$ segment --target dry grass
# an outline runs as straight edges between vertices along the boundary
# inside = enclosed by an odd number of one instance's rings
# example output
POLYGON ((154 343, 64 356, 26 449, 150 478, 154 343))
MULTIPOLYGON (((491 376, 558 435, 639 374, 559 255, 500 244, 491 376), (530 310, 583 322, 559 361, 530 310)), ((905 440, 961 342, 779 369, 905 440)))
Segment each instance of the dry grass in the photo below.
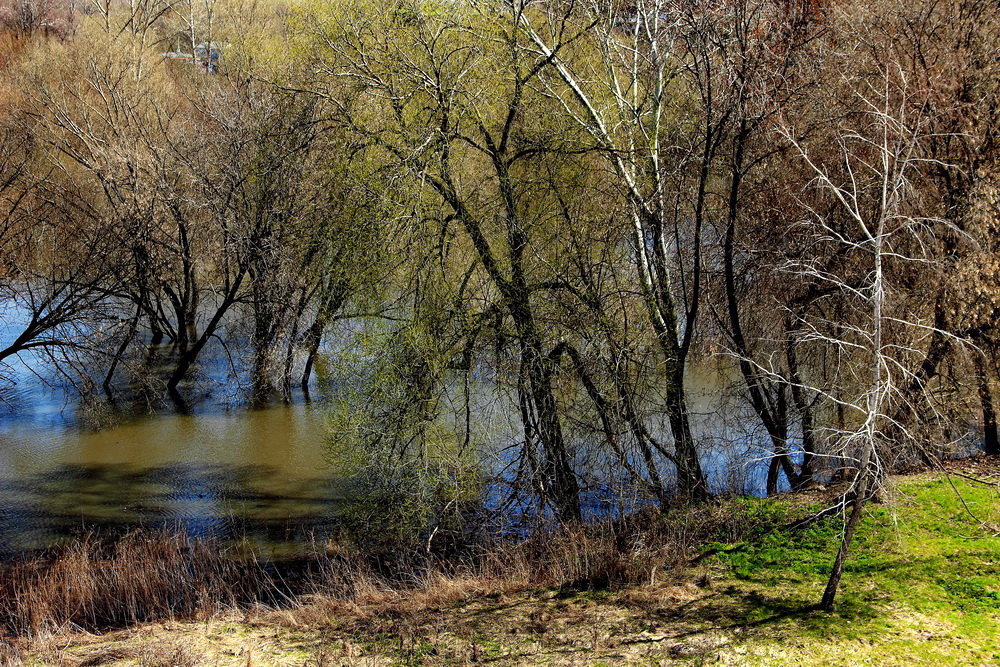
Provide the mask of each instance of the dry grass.
POLYGON ((618 522, 541 531, 529 539, 467 546, 460 555, 438 556, 413 552, 383 558, 337 542, 325 546, 308 559, 284 566, 267 566, 254 558, 233 559, 218 544, 169 533, 133 533, 111 540, 86 537, 46 555, 11 563, 0 570, 0 633, 13 641, 0 647, 11 661, 21 649, 76 631, 98 632, 166 619, 207 620, 237 610, 263 610, 284 627, 309 626, 332 617, 363 619, 377 614, 402 619, 472 599, 540 589, 580 590, 615 589, 652 581, 659 573, 685 563, 709 536, 745 529, 747 521, 720 506, 683 509, 671 514, 645 513, 618 522))
POLYGON ((315 627, 332 618, 349 618, 360 621, 376 617, 402 620, 415 619, 426 612, 486 598, 495 599, 531 591, 557 590, 562 593, 617 590, 670 579, 684 569, 707 541, 720 538, 735 540, 763 527, 763 518, 750 516, 744 506, 729 504, 678 509, 669 514, 640 513, 625 520, 587 526, 573 526, 541 532, 523 541, 499 541, 469 549, 462 557, 401 559, 407 566, 388 571, 341 547, 330 550, 334 555, 318 562, 317 576, 311 577, 307 593, 299 596, 297 605, 266 615, 267 622, 289 627, 315 627))
POLYGON ((266 599, 273 590, 259 563, 233 560, 215 545, 172 533, 131 533, 113 541, 85 537, 47 555, 11 563, 0 571, 0 630, 5 636, 46 637, 66 629, 100 630, 164 618, 182 617, 204 618, 225 609, 266 599))
POLYGON ((14 31, 0 24, 0 71, 5 70, 12 65, 25 50, 28 45, 28 40, 14 31))
POLYGON ((75 663, 75 667, 90 667, 120 662, 128 662, 143 667, 195 667, 203 663, 203 654, 181 644, 176 645, 148 644, 133 646, 115 646, 93 652, 85 658, 75 663))

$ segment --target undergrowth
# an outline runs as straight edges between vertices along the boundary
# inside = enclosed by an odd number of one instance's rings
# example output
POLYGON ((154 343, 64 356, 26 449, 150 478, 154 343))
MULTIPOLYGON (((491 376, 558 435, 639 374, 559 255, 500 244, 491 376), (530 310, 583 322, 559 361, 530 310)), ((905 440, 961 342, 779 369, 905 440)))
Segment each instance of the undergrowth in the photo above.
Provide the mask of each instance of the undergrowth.
POLYGON ((42 557, 0 569, 0 632, 9 639, 13 656, 62 631, 82 628, 93 632, 158 619, 213 619, 240 609, 278 633, 320 628, 352 638, 354 655, 383 655, 414 664, 436 664, 452 653, 468 659, 526 660, 526 645, 604 646, 608 654, 678 624, 678 638, 706 632, 704 644, 649 645, 649 649, 745 664, 800 664, 806 654, 812 664, 858 664, 887 659, 886 664, 990 664, 1000 662, 1000 537, 1000 487, 934 473, 900 478, 884 503, 870 505, 849 560, 837 609, 832 614, 815 610, 839 538, 842 521, 834 516, 803 529, 788 529, 791 522, 825 506, 832 495, 803 495, 772 498, 731 498, 712 504, 641 513, 616 522, 539 531, 525 540, 481 542, 444 555, 416 551, 378 556, 342 540, 323 545, 294 572, 250 558, 234 561, 217 545, 166 534, 134 534, 115 541, 84 540, 42 557), (485 616, 460 614, 468 605, 485 616))

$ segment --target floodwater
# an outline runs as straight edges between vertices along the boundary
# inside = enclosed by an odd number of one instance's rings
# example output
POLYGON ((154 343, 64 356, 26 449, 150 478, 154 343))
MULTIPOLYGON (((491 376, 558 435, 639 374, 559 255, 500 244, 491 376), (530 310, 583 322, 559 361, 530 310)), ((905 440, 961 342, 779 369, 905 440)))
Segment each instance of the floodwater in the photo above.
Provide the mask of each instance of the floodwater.
MULTIPOLYGON (((0 557, 53 545, 68 536, 90 531, 109 532, 141 527, 164 527, 183 530, 193 535, 248 542, 277 557, 324 535, 333 525, 336 505, 343 497, 327 459, 327 410, 320 401, 309 403, 300 394, 295 401, 248 410, 223 359, 209 356, 199 372, 206 377, 195 388, 187 414, 181 414, 167 401, 113 407, 102 401, 89 405, 57 375, 51 362, 38 351, 7 360, 0 383, 0 557)), ((17 310, 0 311, 0 347, 11 337, 17 310)))
POLYGON ((25 415, 8 413, 0 417, 0 554, 50 545, 62 537, 93 528, 105 530, 142 526, 178 527, 194 535, 246 539, 274 552, 322 535, 330 527, 340 495, 326 459, 324 410, 321 405, 302 403, 252 410, 214 408, 186 415, 162 413, 130 418, 104 428, 93 428, 62 412, 25 415))
MULTIPOLYGON (((328 408, 321 399, 309 403, 303 398, 254 410, 233 399, 224 379, 218 380, 209 394, 196 401, 188 414, 178 414, 166 405, 125 416, 105 405, 96 409, 81 406, 75 392, 60 385, 46 360, 30 355, 10 365, 14 384, 3 389, 0 411, 0 556, 46 547, 70 536, 91 530, 112 531, 142 526, 178 528, 192 534, 253 543, 257 548, 278 558, 322 537, 335 526, 338 503, 343 501, 343 487, 329 454, 328 408)), ((760 490, 763 467, 745 462, 759 459, 764 434, 749 433, 741 406, 721 403, 723 376, 707 369, 692 380, 693 424, 705 451, 705 465, 715 486, 760 490)), ((494 414, 475 410, 476 427, 491 421, 487 429, 502 447, 508 417, 493 403, 494 414)))

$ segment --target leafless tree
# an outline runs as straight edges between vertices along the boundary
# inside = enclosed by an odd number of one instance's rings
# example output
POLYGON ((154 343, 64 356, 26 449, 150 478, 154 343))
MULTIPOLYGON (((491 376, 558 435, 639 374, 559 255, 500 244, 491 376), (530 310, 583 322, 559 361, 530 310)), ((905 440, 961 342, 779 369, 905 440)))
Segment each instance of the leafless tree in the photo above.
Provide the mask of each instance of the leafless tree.
POLYGON ((677 156, 665 141, 671 109, 671 84, 683 65, 672 54, 677 27, 683 20, 675 3, 654 0, 624 3, 546 3, 514 1, 507 9, 528 37, 530 47, 545 66, 541 73, 546 92, 561 106, 565 114, 590 135, 615 176, 626 201, 637 274, 651 324, 663 356, 664 395, 673 439, 680 494, 691 497, 705 497, 707 488, 690 423, 684 385, 685 371, 702 306, 705 204, 710 163, 719 141, 711 120, 689 151, 677 156), (682 239, 678 231, 680 202, 671 186, 677 161, 697 170, 694 199, 682 215, 691 215, 682 239), (594 72, 588 64, 573 62, 571 44, 584 39, 601 58, 594 72))
MULTIPOLYGON (((832 609, 848 552, 867 501, 879 490, 893 456, 905 448, 918 449, 923 445, 902 419, 901 405, 912 408, 913 397, 906 389, 921 372, 920 344, 938 332, 922 303, 915 303, 893 282, 910 271, 932 271, 938 253, 937 234, 951 223, 925 214, 926 207, 914 185, 927 162, 922 150, 927 138, 928 115, 912 111, 922 91, 912 89, 905 70, 897 62, 881 65, 879 78, 844 75, 843 84, 856 105, 837 123, 831 135, 839 154, 838 163, 826 162, 796 140, 791 130, 784 132, 816 177, 813 185, 819 196, 832 198, 833 211, 807 204, 809 216, 802 224, 820 245, 843 250, 852 260, 833 272, 815 258, 790 263, 787 267, 810 279, 834 286, 851 312, 846 320, 835 323, 818 318, 799 319, 802 340, 836 349, 850 362, 841 368, 841 393, 830 387, 818 388, 831 400, 839 403, 849 412, 846 427, 829 429, 854 471, 844 505, 847 516, 842 539, 820 607, 832 609)), ((927 402, 923 393, 915 398, 927 402)))

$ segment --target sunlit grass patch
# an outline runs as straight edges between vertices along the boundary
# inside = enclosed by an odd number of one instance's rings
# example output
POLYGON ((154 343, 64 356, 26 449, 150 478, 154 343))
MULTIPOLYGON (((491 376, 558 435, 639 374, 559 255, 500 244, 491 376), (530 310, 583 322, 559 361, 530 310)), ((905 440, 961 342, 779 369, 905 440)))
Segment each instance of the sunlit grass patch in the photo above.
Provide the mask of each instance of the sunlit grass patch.
POLYGON ((785 658, 762 650, 807 637, 816 648, 818 663, 859 664, 878 654, 888 658, 908 656, 918 665, 927 661, 948 664, 988 664, 1000 660, 1000 537, 995 536, 1000 499, 997 486, 935 473, 899 478, 884 502, 870 505, 847 564, 838 609, 832 614, 807 611, 808 604, 817 602, 839 541, 843 522, 834 516, 803 530, 779 530, 730 550, 720 549, 715 562, 731 581, 729 596, 745 616, 747 625, 758 624, 760 630, 749 645, 762 651, 750 653, 780 664, 785 658))

